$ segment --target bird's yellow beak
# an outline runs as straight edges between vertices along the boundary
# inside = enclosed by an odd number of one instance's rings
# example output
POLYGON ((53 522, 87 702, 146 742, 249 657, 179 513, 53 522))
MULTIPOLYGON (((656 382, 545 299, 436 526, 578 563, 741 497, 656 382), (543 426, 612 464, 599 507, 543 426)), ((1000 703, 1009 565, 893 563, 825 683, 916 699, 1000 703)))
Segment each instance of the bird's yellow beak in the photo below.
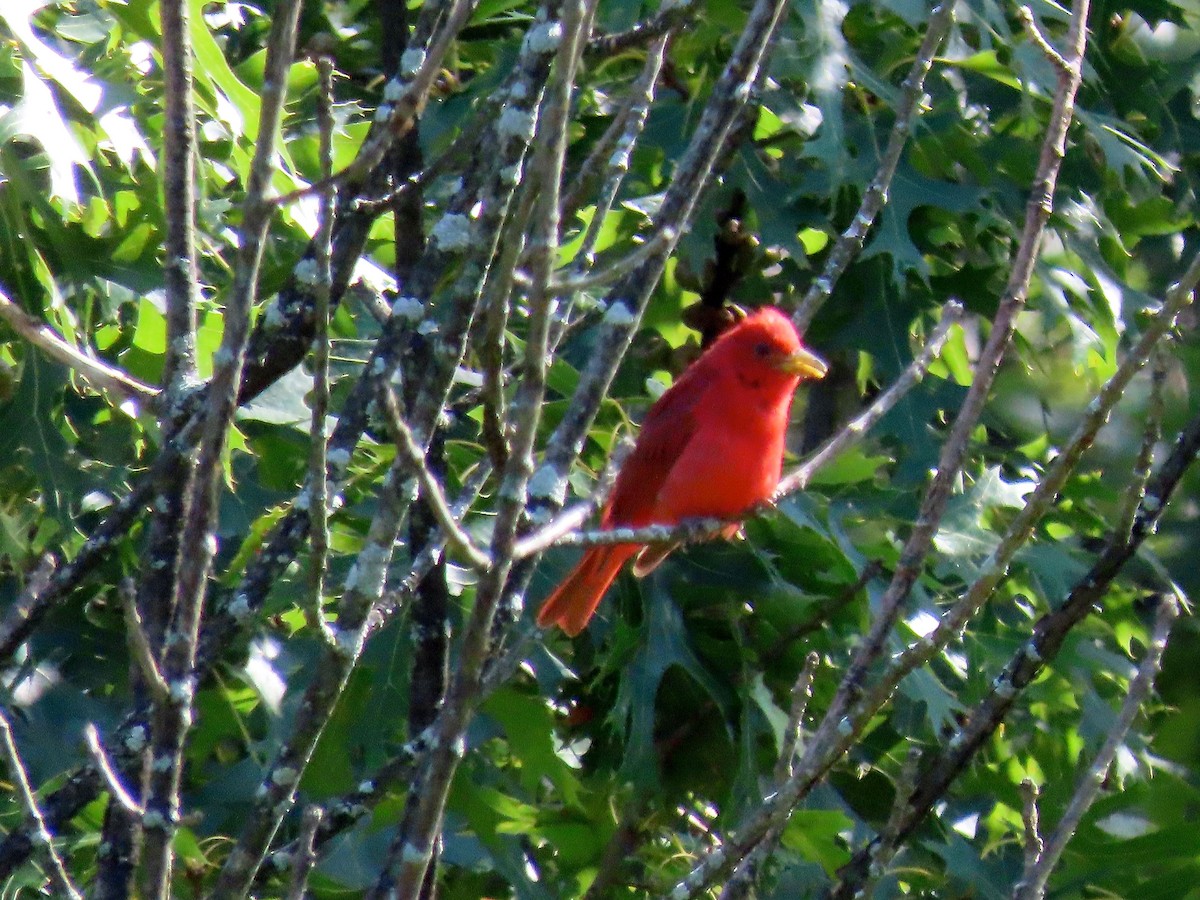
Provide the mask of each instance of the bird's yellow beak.
POLYGON ((828 366, 826 362, 806 349, 801 348, 795 352, 782 357, 776 363, 777 367, 785 373, 811 379, 821 379, 827 374, 828 366))

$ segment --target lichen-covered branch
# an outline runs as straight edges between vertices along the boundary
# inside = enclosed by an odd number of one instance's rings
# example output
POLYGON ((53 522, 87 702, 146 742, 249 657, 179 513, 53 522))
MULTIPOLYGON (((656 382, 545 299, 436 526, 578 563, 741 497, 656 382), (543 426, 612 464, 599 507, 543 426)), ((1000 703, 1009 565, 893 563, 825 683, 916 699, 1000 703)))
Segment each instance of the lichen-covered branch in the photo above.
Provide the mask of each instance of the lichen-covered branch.
POLYGON ((180 554, 169 619, 162 635, 161 670, 169 690, 164 702, 154 703, 152 719, 152 755, 143 822, 146 832, 145 860, 147 893, 154 898, 171 896, 171 845, 179 817, 184 745, 193 717, 196 653, 209 572, 215 551, 216 519, 226 441, 237 405, 262 252, 272 206, 265 200, 273 172, 276 143, 293 53, 300 3, 296 0, 285 0, 274 11, 268 46, 257 139, 249 173, 233 284, 225 306, 222 342, 216 354, 207 405, 201 427, 195 471, 186 501, 180 546, 188 548, 187 554, 180 554))

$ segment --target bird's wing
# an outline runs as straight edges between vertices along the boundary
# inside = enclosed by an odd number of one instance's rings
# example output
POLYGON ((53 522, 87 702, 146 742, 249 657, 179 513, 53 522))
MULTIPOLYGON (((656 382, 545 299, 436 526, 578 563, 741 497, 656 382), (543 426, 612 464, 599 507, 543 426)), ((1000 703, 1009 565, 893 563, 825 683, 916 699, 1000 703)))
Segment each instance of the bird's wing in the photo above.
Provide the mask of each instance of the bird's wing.
POLYGON ((707 366, 694 365, 649 409, 634 449, 621 468, 612 497, 603 517, 602 527, 639 526, 656 522, 656 497, 674 465, 697 431, 698 425, 697 411, 716 376, 707 366))

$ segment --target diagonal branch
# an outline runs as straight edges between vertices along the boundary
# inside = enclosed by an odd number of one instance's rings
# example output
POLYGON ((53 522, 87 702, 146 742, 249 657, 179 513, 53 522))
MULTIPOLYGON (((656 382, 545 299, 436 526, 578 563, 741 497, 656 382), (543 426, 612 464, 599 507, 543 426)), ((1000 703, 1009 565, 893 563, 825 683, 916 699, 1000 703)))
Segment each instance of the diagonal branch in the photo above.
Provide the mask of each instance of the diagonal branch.
MULTIPOLYGON (((958 730, 926 758, 904 815, 897 823, 892 841, 901 842, 916 828, 1004 720, 1024 689, 1053 661, 1071 630, 1100 604, 1113 582, 1147 537, 1154 533, 1166 507, 1200 450, 1200 413, 1179 433, 1171 450, 1148 487, 1129 534, 1114 533, 1087 573, 1073 586, 1063 604, 1041 618, 1034 627, 1032 637, 1017 652, 994 681, 988 693, 963 720, 958 730)), ((842 882, 832 897, 844 900, 854 897, 870 869, 875 842, 871 843, 841 869, 842 882)))
POLYGON ((97 390, 110 392, 123 402, 132 402, 143 405, 150 405, 158 396, 157 389, 138 381, 119 369, 93 357, 68 343, 47 325, 27 313, 0 291, 0 317, 21 337, 50 358, 66 366, 89 382, 97 390))
POLYGON ((1152 690, 1154 679, 1159 670, 1171 628, 1181 609, 1173 597, 1162 597, 1149 645, 1135 676, 1129 685, 1118 716, 1104 743, 1085 773, 1053 833, 1014 891, 1014 900, 1043 900, 1048 879, 1071 837, 1075 834, 1084 815, 1094 802, 1107 776, 1112 763, 1138 713, 1152 690))
POLYGON ((14 740, 10 724, 6 716, 0 712, 0 749, 6 761, 9 775, 15 783, 18 796, 25 810, 26 816, 33 822, 38 842, 48 863, 52 883, 59 894, 72 900, 82 900, 82 896, 72 882, 59 855, 53 845, 53 839, 32 789, 25 768, 14 740))
POLYGON ((855 256, 861 251, 871 226, 886 202, 889 189, 901 156, 913 129, 913 124, 924 97, 924 84, 938 49, 953 23, 955 0, 944 0, 932 12, 926 27, 926 33, 913 64, 901 87, 900 101, 895 113, 896 117, 879 169, 865 191, 857 214, 830 251, 821 275, 812 282, 793 317, 797 330, 803 334, 823 304, 831 296, 837 282, 855 256))

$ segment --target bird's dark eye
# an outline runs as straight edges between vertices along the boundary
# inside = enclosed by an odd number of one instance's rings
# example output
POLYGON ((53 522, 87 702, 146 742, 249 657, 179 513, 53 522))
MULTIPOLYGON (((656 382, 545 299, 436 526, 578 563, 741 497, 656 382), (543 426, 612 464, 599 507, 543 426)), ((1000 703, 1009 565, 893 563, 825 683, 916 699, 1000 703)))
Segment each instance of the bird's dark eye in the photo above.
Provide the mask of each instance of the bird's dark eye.
POLYGON ((764 358, 770 355, 771 351, 771 347, 766 342, 760 342, 754 347, 754 351, 757 356, 764 358))

